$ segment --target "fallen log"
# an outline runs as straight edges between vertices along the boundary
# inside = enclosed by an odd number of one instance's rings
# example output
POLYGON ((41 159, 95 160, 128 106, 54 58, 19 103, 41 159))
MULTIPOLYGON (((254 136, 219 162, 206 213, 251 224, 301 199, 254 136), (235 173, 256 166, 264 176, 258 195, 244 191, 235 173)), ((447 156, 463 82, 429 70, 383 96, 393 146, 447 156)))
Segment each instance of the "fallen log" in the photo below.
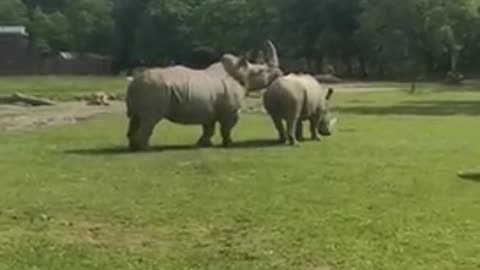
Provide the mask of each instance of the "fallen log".
POLYGON ((30 96, 19 93, 16 93, 10 96, 0 96, 0 103, 6 104, 23 103, 30 104, 28 105, 35 106, 53 106, 57 104, 53 101, 47 99, 30 96))

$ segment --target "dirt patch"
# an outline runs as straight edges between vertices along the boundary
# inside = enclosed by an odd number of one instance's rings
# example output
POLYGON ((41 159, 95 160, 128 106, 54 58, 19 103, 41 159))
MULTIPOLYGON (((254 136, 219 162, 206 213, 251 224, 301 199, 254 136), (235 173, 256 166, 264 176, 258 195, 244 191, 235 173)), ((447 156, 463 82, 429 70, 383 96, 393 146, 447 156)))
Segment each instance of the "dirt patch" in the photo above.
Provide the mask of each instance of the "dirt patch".
POLYGON ((36 107, 5 105, 0 105, 0 130, 12 130, 27 129, 50 126, 54 126, 68 124, 73 124, 93 117, 100 114, 111 113, 120 113, 125 111, 124 102, 113 102, 108 106, 89 106, 84 102, 65 102, 54 106, 36 107))
MULTIPOLYGON (((62 125, 69 124, 73 124, 83 120, 87 120, 100 114, 111 113, 125 113, 125 107, 124 102, 120 101, 112 101, 110 106, 90 106, 84 101, 79 101, 75 102, 70 102, 60 103, 54 106, 38 106, 40 107, 7 105, 0 104, 0 131, 5 130, 19 130, 62 125)), ((336 92, 353 92, 360 93, 376 91, 383 91, 396 90, 408 87, 408 84, 402 83, 373 83, 351 82, 350 83, 324 84, 334 88, 336 92)), ((262 92, 253 93, 247 98, 243 111, 251 113, 265 113, 262 101, 262 92)))

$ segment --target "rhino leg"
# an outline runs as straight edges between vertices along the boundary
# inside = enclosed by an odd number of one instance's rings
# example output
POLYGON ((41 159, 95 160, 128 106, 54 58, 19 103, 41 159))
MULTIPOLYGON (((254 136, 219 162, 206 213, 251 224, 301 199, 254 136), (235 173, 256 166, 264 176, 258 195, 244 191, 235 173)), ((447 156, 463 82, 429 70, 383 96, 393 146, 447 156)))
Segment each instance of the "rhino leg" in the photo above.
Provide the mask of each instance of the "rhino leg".
POLYGON ((129 146, 132 151, 146 151, 149 147, 149 142, 154 128, 158 121, 151 117, 146 118, 139 118, 138 122, 131 123, 132 133, 129 138, 129 146), (133 130, 136 125, 138 125, 136 132, 133 130))
POLYGON ((295 136, 297 124, 299 120, 298 117, 292 117, 288 119, 287 120, 287 134, 290 146, 297 146, 298 144, 298 142, 295 136))
POLYGON ((127 137, 130 141, 132 139, 134 135, 137 131, 139 127, 139 120, 137 116, 132 116, 129 121, 129 124, 127 133, 127 137))
POLYGON ((319 116, 317 115, 316 115, 310 118, 310 127, 311 139, 315 141, 320 141, 320 137, 318 131, 319 120, 319 116))
POLYGON ((214 135, 215 131, 215 122, 213 122, 211 123, 202 125, 203 132, 197 143, 197 146, 202 147, 210 147, 213 145, 211 140, 214 135))
POLYGON ((304 140, 303 133, 303 122, 300 120, 298 120, 296 127, 296 138, 298 141, 302 141, 304 140))
POLYGON ((284 126, 281 118, 273 116, 271 116, 273 122, 278 133, 279 139, 278 138, 279 143, 283 144, 287 142, 284 126))
POLYGON ((225 119, 220 123, 221 125, 220 129, 222 138, 222 143, 223 147, 228 147, 232 145, 231 130, 232 132, 233 127, 237 124, 239 119, 239 114, 235 114, 230 117, 226 119, 225 119))

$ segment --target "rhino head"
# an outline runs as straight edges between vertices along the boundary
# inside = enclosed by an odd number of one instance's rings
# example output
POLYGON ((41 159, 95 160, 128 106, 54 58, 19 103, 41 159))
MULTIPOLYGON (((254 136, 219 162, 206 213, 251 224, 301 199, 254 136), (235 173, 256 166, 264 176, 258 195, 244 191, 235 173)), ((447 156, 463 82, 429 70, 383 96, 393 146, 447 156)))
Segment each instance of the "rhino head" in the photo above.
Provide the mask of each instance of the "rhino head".
POLYGON ((261 63, 251 63, 248 59, 247 55, 238 58, 230 54, 223 55, 221 61, 227 73, 235 79, 249 91, 259 90, 265 88, 273 82, 274 80, 283 75, 283 73, 279 66, 279 63, 277 51, 274 45, 271 41, 267 41, 267 59, 261 63))
POLYGON ((331 135, 335 125, 337 121, 337 119, 332 116, 329 109, 328 102, 335 91, 331 88, 329 88, 325 97, 326 102, 325 103, 325 108, 322 108, 322 115, 319 123, 318 130, 319 133, 324 136, 329 136, 331 135))

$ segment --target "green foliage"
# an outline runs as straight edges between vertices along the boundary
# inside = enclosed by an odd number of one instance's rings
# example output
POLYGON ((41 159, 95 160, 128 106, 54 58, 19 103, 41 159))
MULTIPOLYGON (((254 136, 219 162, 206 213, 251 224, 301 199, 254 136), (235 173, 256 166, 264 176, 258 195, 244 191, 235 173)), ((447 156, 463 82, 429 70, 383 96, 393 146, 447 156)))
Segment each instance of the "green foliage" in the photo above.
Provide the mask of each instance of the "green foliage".
POLYGON ((113 28, 113 21, 111 17, 113 6, 110 0, 76 0, 70 2, 65 11, 69 24, 69 32, 72 37, 71 49, 78 51, 92 51, 104 53, 110 52, 113 28))
POLYGON ((2 0, 0 3, 0 25, 9 25, 24 24, 28 21, 27 12, 27 7, 23 4, 21 0, 2 0))
POLYGON ((33 10, 29 27, 29 32, 33 43, 44 52, 57 51, 68 49, 71 44, 71 34, 69 30, 67 18, 60 12, 56 11, 50 14, 46 14, 38 7, 33 10))
POLYGON ((0 21, 4 24, 28 22, 35 43, 46 50, 71 50, 96 52, 113 55, 118 70, 141 65, 165 65, 175 63, 189 64, 195 62, 191 58, 197 48, 206 48, 218 55, 224 52, 244 53, 248 50, 259 49, 266 38, 273 39, 278 46, 284 68, 289 69, 296 65, 304 65, 299 61, 305 58, 306 71, 317 72, 328 65, 333 65, 339 74, 345 76, 368 76, 374 78, 404 78, 413 79, 426 75, 444 75, 449 71, 469 72, 480 68, 480 21, 478 0, 405 0, 400 2, 393 0, 221 0, 77 0, 22 0, 3 0, 0 5, 0 21))

